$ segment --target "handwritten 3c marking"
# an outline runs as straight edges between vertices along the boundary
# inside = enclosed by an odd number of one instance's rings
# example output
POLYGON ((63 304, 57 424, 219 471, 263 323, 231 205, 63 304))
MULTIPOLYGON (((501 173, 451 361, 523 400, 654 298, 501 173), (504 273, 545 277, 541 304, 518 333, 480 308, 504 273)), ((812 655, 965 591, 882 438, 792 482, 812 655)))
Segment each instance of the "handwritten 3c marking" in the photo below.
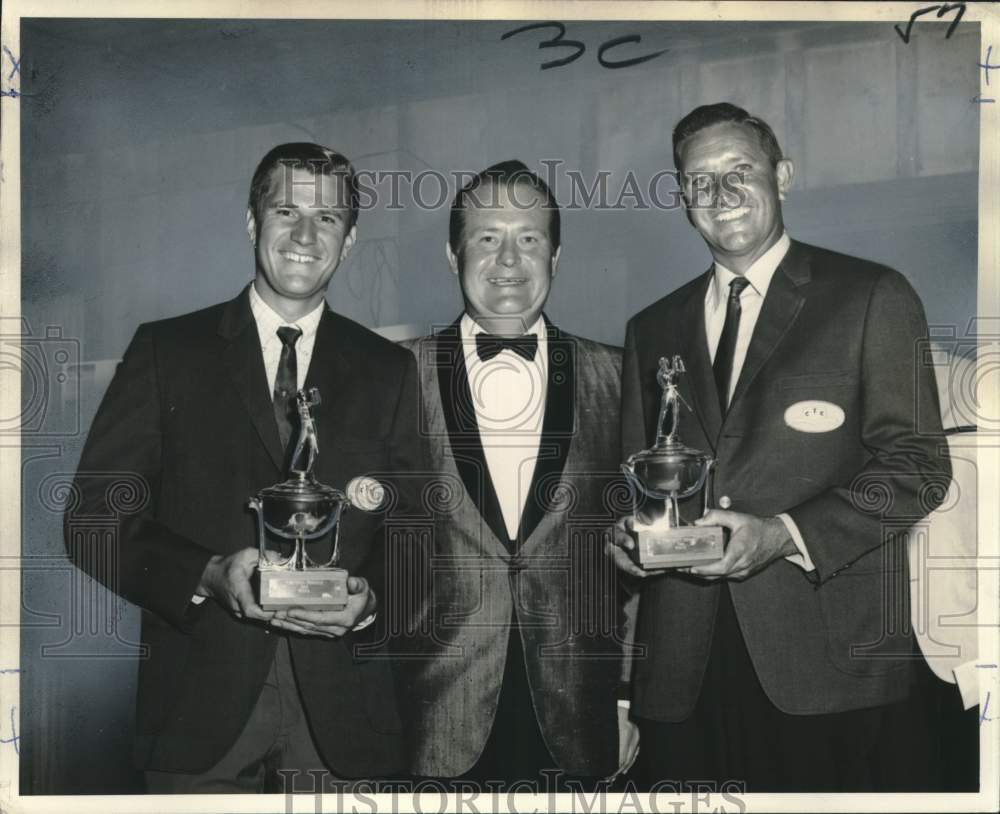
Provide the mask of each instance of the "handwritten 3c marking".
MULTIPOLYGON (((539 42, 538 49, 563 48, 574 49, 573 53, 561 58, 551 60, 541 63, 540 69, 545 70, 570 64, 582 56, 586 51, 586 45, 582 41, 565 38, 566 27, 562 22, 550 21, 551 22, 532 23, 504 33, 501 37, 501 41, 533 30, 553 29, 557 32, 555 37, 539 42)), ((598 48, 598 62, 603 68, 614 69, 629 67, 649 61, 665 53, 669 49, 665 49, 635 57, 614 60, 607 57, 608 52, 615 48, 628 44, 641 44, 641 35, 633 34, 609 39, 598 48)))

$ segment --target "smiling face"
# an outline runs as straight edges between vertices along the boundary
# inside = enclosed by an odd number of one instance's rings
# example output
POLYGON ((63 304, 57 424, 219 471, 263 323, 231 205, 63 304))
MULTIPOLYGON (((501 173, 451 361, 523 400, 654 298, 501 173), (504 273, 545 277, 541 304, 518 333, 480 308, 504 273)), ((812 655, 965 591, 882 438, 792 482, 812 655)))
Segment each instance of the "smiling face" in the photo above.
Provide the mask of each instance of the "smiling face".
POLYGON ((349 228, 350 210, 345 182, 340 176, 314 175, 306 169, 279 166, 272 172, 269 188, 261 203, 256 217, 252 211, 247 211, 247 231, 255 245, 256 267, 255 288, 263 300, 290 322, 311 312, 324 298, 326 289, 335 271, 354 243, 356 232, 353 226, 349 228))
POLYGON ((447 256, 452 272, 458 275, 468 314, 486 330, 499 335, 513 336, 522 334, 534 324, 544 307, 557 266, 559 250, 553 250, 549 232, 550 212, 543 208, 546 199, 541 193, 526 184, 517 184, 509 190, 505 184, 494 190, 488 182, 477 193, 478 200, 489 203, 482 205, 468 205, 465 211, 460 244, 455 252, 448 245, 447 256))
POLYGON ((684 195, 688 218, 705 240, 715 260, 735 273, 742 274, 781 237, 784 229, 780 203, 791 184, 794 169, 791 160, 783 159, 774 166, 762 147, 755 131, 744 125, 724 121, 697 132, 682 143, 679 151, 684 195))

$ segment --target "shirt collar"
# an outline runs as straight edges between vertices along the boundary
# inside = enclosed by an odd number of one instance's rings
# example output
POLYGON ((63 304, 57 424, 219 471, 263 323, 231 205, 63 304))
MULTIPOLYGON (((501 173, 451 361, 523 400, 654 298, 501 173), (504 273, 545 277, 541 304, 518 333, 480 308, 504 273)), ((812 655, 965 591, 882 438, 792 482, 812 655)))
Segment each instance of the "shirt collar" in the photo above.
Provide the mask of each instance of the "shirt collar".
MULTIPOLYGON (((472 341, 479 333, 487 333, 467 312, 463 314, 460 325, 460 330, 461 336, 464 341, 472 341)), ((537 337, 540 344, 546 335, 546 331, 544 317, 540 315, 533 325, 525 332, 525 336, 533 334, 537 337)))
MULTIPOLYGON (((765 297, 774 274, 790 247, 790 239, 786 230, 784 231, 778 241, 753 263, 743 275, 761 298, 765 297)), ((728 298, 729 286, 731 282, 737 275, 716 261, 714 267, 713 284, 710 288, 716 306, 728 298)))
POLYGON ((250 307, 257 325, 262 345, 267 345, 273 340, 277 340, 276 332, 279 327, 286 326, 295 327, 302 331, 302 340, 311 341, 315 336, 325 308, 325 302, 321 301, 313 311, 293 322, 288 322, 268 304, 262 299, 256 289, 255 284, 250 285, 250 307))

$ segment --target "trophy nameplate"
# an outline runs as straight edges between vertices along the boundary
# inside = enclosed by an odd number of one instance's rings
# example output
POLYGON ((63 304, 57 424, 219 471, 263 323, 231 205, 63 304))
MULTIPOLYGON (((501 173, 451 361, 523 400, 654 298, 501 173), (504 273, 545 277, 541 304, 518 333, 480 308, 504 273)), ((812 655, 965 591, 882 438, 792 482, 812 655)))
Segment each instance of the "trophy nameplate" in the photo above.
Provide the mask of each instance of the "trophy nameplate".
POLYGON ((663 391, 654 447, 632 454, 622 466, 623 471, 636 489, 649 497, 663 500, 665 512, 659 519, 644 524, 635 517, 631 534, 636 544, 629 553, 638 566, 648 570, 684 567, 713 562, 722 558, 724 551, 724 529, 720 526, 700 526, 684 524, 680 517, 679 502, 703 490, 702 515, 707 511, 708 493, 706 482, 714 461, 708 454, 686 446, 678 438, 681 398, 677 383, 685 368, 679 355, 671 360, 660 358, 657 379, 663 391), (670 422, 670 432, 664 432, 668 418, 670 422))
POLYGON ((342 610, 348 602, 348 572, 336 566, 339 559, 339 526, 343 510, 353 506, 369 512, 378 509, 384 495, 381 485, 372 478, 358 477, 349 483, 346 493, 318 482, 312 472, 319 450, 315 426, 310 409, 320 403, 319 389, 311 388, 308 392, 300 390, 295 397, 300 420, 299 436, 290 464, 291 475, 287 480, 262 490, 249 501, 249 506, 257 514, 259 555, 258 560, 260 607, 269 611, 300 607, 316 610, 342 610), (307 553, 306 544, 321 540, 332 535, 332 554, 325 563, 314 563, 307 553), (267 549, 268 538, 294 542, 292 553, 283 559, 267 549), (304 466, 300 465, 304 453, 306 457, 304 466))
POLYGON ((348 594, 347 585, 348 574, 346 570, 337 568, 301 570, 270 570, 265 568, 260 571, 260 606, 265 610, 277 610, 295 606, 313 609, 332 610, 341 610, 346 607, 348 594))
POLYGON ((648 570, 682 567, 713 562, 722 558, 724 551, 724 529, 719 526, 682 526, 671 528, 644 528, 638 525, 632 532, 636 545, 629 553, 638 566, 648 570))

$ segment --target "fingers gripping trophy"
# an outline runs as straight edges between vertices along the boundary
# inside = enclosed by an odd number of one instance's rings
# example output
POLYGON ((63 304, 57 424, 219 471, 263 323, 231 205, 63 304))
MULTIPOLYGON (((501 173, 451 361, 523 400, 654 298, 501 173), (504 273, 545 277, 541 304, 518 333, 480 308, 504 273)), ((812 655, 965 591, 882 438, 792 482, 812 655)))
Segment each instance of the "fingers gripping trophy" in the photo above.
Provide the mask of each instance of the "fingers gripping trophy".
POLYGON ((636 492, 665 501, 665 514, 655 522, 645 524, 635 517, 632 532, 637 544, 631 551, 636 564, 645 569, 658 569, 687 566, 714 561, 723 557, 724 535, 722 526, 695 526, 682 524, 679 511, 679 502, 703 491, 702 514, 708 509, 708 490, 705 485, 715 460, 704 452, 688 447, 679 440, 678 435, 682 405, 691 410, 679 392, 678 383, 685 369, 681 356, 660 358, 657 380, 663 392, 654 446, 631 455, 621 467, 636 492))
POLYGON ((319 451, 317 432, 311 410, 321 403, 318 388, 297 391, 296 404, 300 420, 298 439, 291 459, 289 479, 264 489, 249 501, 249 506, 257 515, 259 553, 260 605, 264 610, 278 610, 293 607, 307 607, 314 610, 341 610, 347 605, 349 572, 336 566, 339 559, 339 525, 343 512, 352 506, 365 511, 377 511, 384 499, 384 487, 371 477, 359 477, 352 480, 344 492, 316 481, 313 470, 319 451), (317 564, 308 555, 306 544, 319 541, 332 533, 332 554, 325 563, 317 564), (273 558, 267 547, 268 537, 294 541, 293 552, 287 558, 273 558))

